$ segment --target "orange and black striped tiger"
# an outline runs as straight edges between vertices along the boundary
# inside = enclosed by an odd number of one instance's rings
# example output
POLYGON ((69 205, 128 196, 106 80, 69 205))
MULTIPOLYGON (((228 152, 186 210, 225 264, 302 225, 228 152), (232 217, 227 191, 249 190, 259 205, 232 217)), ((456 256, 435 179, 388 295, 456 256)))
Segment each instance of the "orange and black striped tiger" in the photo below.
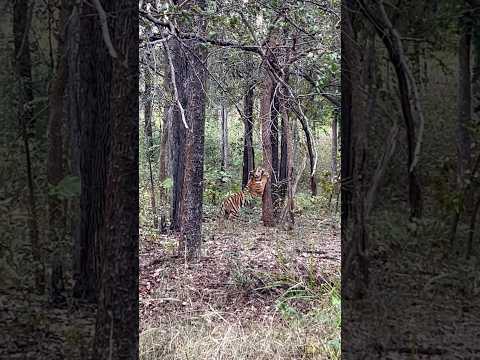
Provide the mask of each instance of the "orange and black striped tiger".
POLYGON ((221 209, 223 213, 223 217, 230 220, 234 217, 238 217, 240 208, 244 206, 248 196, 262 197, 266 182, 268 181, 269 175, 265 169, 261 168, 258 168, 249 172, 249 180, 247 184, 243 190, 234 194, 230 195, 223 201, 221 209))

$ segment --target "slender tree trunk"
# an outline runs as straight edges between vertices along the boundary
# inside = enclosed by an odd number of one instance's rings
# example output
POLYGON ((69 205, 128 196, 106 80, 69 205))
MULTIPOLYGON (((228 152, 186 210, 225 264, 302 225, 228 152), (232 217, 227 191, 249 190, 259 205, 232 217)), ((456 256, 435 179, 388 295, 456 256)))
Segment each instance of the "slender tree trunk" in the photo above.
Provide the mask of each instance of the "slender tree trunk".
POLYGON ((284 211, 281 217, 289 229, 293 228, 294 222, 294 215, 293 211, 294 207, 293 170, 293 164, 294 154, 292 132, 290 124, 290 120, 288 114, 287 101, 288 97, 285 85, 282 85, 280 89, 279 109, 285 126, 284 134, 285 138, 287 158, 287 198, 284 211))
POLYGON ((464 210, 464 206, 468 206, 468 194, 465 193, 465 180, 466 170, 470 167, 472 141, 469 127, 472 125, 472 96, 471 57, 471 45, 472 31, 471 20, 468 13, 469 9, 465 9, 465 13, 459 20, 460 36, 458 44, 458 83, 457 108, 457 125, 456 129, 457 147, 457 188, 458 194, 463 197, 460 202, 462 206, 454 211, 450 237, 452 243, 455 239, 459 220, 464 210))
POLYGON ((272 189, 272 198, 274 205, 274 207, 278 206, 279 194, 279 190, 277 186, 278 179, 279 175, 279 122, 278 120, 279 116, 282 116, 280 108, 280 103, 278 97, 278 89, 276 94, 275 88, 278 87, 274 84, 272 87, 272 91, 270 103, 271 103, 271 136, 272 158, 272 168, 273 172, 271 177, 272 189))
POLYGON ((17 111, 25 155, 25 163, 27 175, 28 201, 28 223, 33 259, 33 271, 36 291, 43 293, 45 289, 45 275, 43 253, 38 224, 34 183, 33 167, 31 159, 30 138, 30 131, 32 127, 33 112, 31 103, 33 100, 32 78, 29 35, 32 18, 32 5, 26 0, 18 0, 14 2, 13 34, 14 38, 15 69, 18 89, 18 94, 17 111))
POLYGON ((218 115, 219 123, 220 136, 221 170, 225 172, 228 168, 228 126, 227 111, 223 103, 219 110, 219 117, 218 115))
MULTIPOLYGON (((185 159, 185 176, 183 186, 183 200, 180 243, 179 249, 186 255, 187 259, 192 260, 198 258, 201 252, 203 198, 204 145, 206 93, 205 92, 207 75, 204 64, 206 63, 207 56, 206 49, 194 40, 187 43, 192 52, 188 55, 190 66, 186 80, 186 91, 187 103, 186 110, 187 122, 190 128, 187 132, 185 159)), ((203 33, 206 27, 206 22, 197 19, 194 26, 196 31, 203 33)), ((204 9, 206 5, 205 0, 195 0, 192 4, 204 9)))
MULTIPOLYGON (((97 121, 111 123, 110 131, 111 146, 102 166, 109 170, 105 188, 105 222, 98 236, 98 250, 99 280, 98 285, 97 319, 95 328, 94 359, 138 359, 138 329, 139 325, 138 302, 138 277, 139 273, 138 254, 138 217, 131 215, 138 213, 138 158, 139 154, 138 143, 138 26, 138 3, 130 0, 118 0, 114 2, 105 3, 107 14, 115 14, 114 18, 108 17, 111 31, 112 43, 118 53, 119 59, 112 58, 108 53, 103 42, 95 42, 97 54, 104 62, 98 70, 110 70, 102 73, 101 83, 95 82, 89 86, 100 86, 103 90, 94 104, 111 104, 97 121)), ((101 36, 100 28, 89 36, 101 36)))
POLYGON ((287 128, 288 124, 285 123, 285 119, 282 115, 281 120, 281 153, 279 169, 279 176, 278 180, 281 184, 279 187, 279 196, 283 199, 285 199, 287 190, 287 183, 286 185, 287 173, 288 152, 287 143, 287 128))
POLYGON ((153 95, 153 78, 150 70, 147 65, 145 68, 145 91, 144 114, 144 118, 145 124, 144 128, 146 148, 146 153, 149 176, 149 187, 151 207, 153 218, 153 225, 155 229, 158 229, 158 221, 155 191, 154 178, 152 166, 153 158, 153 142, 152 119, 153 95))
MULTIPOLYGON (((80 179, 80 161, 81 141, 80 116, 80 110, 79 106, 80 92, 79 47, 80 36, 79 11, 79 5, 72 6, 71 13, 69 20, 66 24, 65 48, 69 50, 66 53, 67 72, 66 73, 67 78, 65 91, 67 95, 64 102, 68 131, 68 142, 70 162, 70 174, 80 179)), ((71 230, 73 246, 73 277, 74 281, 73 294, 74 298, 82 298, 82 291, 83 279, 86 274, 82 274, 81 259, 81 254, 83 246, 83 242, 81 238, 81 222, 80 199, 75 198, 70 200, 69 209, 71 216, 71 230)))
POLYGON ((254 84, 248 84, 246 92, 244 96, 244 140, 243 156, 242 177, 242 189, 246 186, 249 176, 249 172, 255 168, 254 159, 253 136, 253 116, 254 94, 254 84))
MULTIPOLYGON (((65 119, 64 114, 64 103, 63 99, 64 95, 66 79, 66 64, 64 56, 65 52, 65 20, 67 15, 68 7, 67 1, 63 0, 60 12, 57 52, 57 65, 54 77, 51 82, 49 88, 49 104, 48 141, 47 178, 49 186, 56 187, 65 176, 64 165, 64 145, 63 132, 65 119)), ((65 226, 65 201, 61 199, 55 193, 48 196, 48 223, 49 227, 48 234, 50 249, 53 253, 54 260, 56 271, 52 271, 50 295, 52 301, 57 302, 61 300, 63 287, 63 275, 61 254, 57 250, 66 231, 65 226), (53 279, 54 276, 61 276, 61 279, 53 279)))
POLYGON ((336 180, 337 174, 337 161, 338 147, 337 142, 338 144, 337 117, 336 113, 332 120, 331 129, 332 134, 331 155, 331 179, 332 183, 336 180))
POLYGON ((273 216, 273 208, 272 195, 271 180, 273 176, 272 159, 271 134, 271 108, 270 103, 273 84, 269 74, 265 75, 264 87, 260 107, 260 113, 262 136, 263 158, 263 166, 270 174, 270 176, 265 187, 262 200, 262 219, 264 226, 273 227, 275 224, 273 216))

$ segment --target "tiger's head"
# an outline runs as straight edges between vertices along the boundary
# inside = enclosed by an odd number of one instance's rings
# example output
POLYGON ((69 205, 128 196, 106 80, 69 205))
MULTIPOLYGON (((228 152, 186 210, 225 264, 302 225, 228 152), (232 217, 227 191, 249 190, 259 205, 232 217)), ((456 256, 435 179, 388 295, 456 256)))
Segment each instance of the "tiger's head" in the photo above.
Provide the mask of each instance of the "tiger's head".
POLYGON ((262 197, 265 187, 270 175, 268 171, 261 167, 257 167, 257 168, 249 172, 249 180, 246 187, 249 192, 255 196, 262 197))
POLYGON ((264 179, 268 180, 269 176, 270 176, 268 171, 261 167, 257 167, 256 169, 250 171, 249 174, 249 178, 256 182, 262 181, 263 180, 266 182, 264 179))

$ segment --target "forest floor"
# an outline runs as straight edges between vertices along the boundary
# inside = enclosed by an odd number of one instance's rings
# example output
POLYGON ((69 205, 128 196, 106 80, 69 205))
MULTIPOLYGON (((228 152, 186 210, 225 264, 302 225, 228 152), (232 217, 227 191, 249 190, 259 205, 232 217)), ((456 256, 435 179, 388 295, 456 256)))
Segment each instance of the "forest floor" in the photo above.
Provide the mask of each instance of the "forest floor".
MULTIPOLYGON (((215 220, 205 220, 203 229, 204 237, 202 256, 198 262, 186 264, 182 256, 175 255, 177 239, 172 236, 141 233, 140 260, 140 281, 141 359, 322 359, 339 358, 340 334, 340 228, 337 220, 326 214, 297 216, 295 230, 288 231, 278 228, 267 228, 258 222, 248 222, 245 215, 223 226, 215 220)), ((258 213, 251 218, 261 218, 258 213)))

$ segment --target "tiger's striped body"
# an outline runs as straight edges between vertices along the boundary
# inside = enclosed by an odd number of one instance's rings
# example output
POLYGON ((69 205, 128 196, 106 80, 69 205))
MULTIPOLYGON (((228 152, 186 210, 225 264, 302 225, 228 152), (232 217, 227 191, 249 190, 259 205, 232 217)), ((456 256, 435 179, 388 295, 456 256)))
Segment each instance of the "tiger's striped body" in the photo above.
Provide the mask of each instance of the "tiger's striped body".
POLYGON ((223 201, 221 209, 223 214, 223 218, 231 220, 230 219, 238 217, 241 208, 245 205, 248 196, 258 197, 262 197, 265 186, 269 176, 267 172, 262 168, 257 168, 256 170, 252 170, 250 173, 249 181, 243 190, 229 196, 223 201))

